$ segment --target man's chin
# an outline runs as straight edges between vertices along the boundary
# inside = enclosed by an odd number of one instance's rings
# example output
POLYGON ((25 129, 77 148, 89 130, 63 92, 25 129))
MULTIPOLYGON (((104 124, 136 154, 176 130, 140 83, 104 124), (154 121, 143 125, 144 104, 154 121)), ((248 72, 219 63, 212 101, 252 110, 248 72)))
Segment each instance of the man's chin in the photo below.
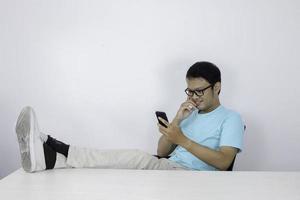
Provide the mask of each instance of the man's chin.
POLYGON ((204 103, 201 103, 197 105, 196 108, 200 110, 202 110, 206 107, 202 104, 204 103))
POLYGON ((206 106, 205 105, 201 105, 201 104, 196 107, 196 108, 201 111, 206 110, 206 106))

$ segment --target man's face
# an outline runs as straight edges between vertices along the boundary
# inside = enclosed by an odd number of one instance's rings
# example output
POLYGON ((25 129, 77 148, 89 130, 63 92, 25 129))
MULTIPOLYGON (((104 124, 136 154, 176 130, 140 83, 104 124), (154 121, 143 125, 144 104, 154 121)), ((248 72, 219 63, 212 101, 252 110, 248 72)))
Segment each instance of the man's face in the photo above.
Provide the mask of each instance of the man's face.
MULTIPOLYGON (((198 109, 204 112, 209 112, 215 108, 219 103, 218 94, 218 88, 213 89, 213 87, 209 87, 211 84, 209 82, 202 78, 194 78, 190 79, 186 79, 187 85, 189 90, 196 91, 194 90, 200 91, 203 89, 207 88, 207 89, 203 91, 203 95, 197 96, 194 92, 193 96, 188 96, 188 99, 192 100, 197 106, 198 109)), ((216 83, 215 87, 220 87, 220 83, 216 83)))

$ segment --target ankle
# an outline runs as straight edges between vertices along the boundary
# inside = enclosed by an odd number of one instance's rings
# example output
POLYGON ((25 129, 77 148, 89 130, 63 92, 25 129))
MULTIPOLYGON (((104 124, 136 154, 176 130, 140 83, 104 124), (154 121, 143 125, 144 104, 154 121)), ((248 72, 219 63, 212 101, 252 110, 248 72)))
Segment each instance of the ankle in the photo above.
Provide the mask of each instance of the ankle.
POLYGON ((68 153, 70 145, 68 145, 60 141, 55 139, 56 138, 52 138, 49 134, 46 142, 47 146, 48 145, 55 151, 62 154, 67 158, 68 157, 68 153))

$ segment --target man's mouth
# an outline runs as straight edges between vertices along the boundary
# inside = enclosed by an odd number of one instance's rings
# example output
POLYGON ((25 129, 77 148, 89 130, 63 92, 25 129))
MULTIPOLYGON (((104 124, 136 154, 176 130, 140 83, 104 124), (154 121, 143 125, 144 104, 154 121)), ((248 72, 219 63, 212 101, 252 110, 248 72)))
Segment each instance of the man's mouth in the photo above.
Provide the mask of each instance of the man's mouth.
POLYGON ((197 101, 196 104, 198 105, 204 101, 197 101))
POLYGON ((198 100, 192 99, 192 100, 194 103, 196 108, 198 108, 203 102, 203 100, 198 100))

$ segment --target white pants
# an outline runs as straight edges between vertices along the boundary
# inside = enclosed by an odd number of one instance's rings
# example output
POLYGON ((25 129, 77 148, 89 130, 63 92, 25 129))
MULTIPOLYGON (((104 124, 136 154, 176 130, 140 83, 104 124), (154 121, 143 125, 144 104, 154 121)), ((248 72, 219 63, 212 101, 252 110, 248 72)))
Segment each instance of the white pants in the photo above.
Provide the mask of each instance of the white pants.
POLYGON ((74 146, 70 146, 67 159, 64 161, 65 165, 60 164, 56 165, 59 168, 63 167, 86 168, 92 168, 127 169, 137 169, 160 170, 188 170, 188 169, 176 163, 165 158, 159 159, 143 151, 139 150, 102 150, 87 148, 83 148, 74 146))

